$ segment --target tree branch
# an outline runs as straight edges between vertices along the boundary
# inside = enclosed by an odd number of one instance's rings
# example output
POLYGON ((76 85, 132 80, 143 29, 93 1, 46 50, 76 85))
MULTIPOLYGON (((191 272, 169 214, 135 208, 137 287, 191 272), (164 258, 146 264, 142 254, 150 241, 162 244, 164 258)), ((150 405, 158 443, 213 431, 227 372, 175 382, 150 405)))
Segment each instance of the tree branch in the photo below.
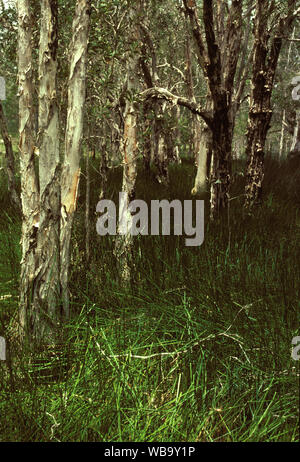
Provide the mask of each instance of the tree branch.
POLYGON ((187 108, 193 113, 202 117, 209 127, 212 127, 213 116, 212 112, 203 110, 197 103, 186 98, 175 95, 163 88, 155 87, 146 90, 140 93, 141 100, 146 100, 150 98, 163 99, 167 101, 173 105, 179 105, 187 108))

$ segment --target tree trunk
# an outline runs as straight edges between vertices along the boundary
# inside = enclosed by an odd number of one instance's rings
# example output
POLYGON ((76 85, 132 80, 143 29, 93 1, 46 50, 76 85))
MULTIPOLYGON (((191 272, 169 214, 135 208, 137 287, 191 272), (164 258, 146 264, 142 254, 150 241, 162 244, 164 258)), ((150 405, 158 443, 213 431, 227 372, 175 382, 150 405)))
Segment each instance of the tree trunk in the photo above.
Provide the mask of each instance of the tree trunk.
POLYGON ((208 126, 201 121, 195 117, 194 120, 193 134, 194 144, 194 151, 196 155, 196 166, 197 170, 193 189, 192 190, 192 194, 194 195, 205 192, 207 189, 208 165, 209 161, 211 157, 211 132, 208 126))
POLYGON ((289 14, 285 17, 281 17, 274 31, 274 38, 269 46, 268 20, 272 11, 272 4, 267 0, 257 0, 256 5, 256 13, 254 22, 255 46, 253 58, 251 94, 248 122, 246 155, 247 157, 247 169, 245 193, 245 208, 251 208, 252 206, 261 202, 262 194, 262 186, 264 175, 264 153, 267 134, 269 129, 272 116, 271 98, 272 94, 274 79, 281 47, 283 35, 287 33, 292 25, 295 0, 289 1, 289 14))
POLYGON ((16 189, 15 174, 16 176, 15 167, 15 162, 12 145, 11 138, 8 131, 6 119, 1 101, 0 102, 0 129, 2 137, 4 142, 5 148, 5 154, 6 166, 8 181, 8 189, 11 196, 11 201, 16 208, 19 213, 21 210, 21 202, 16 189))
POLYGON ((151 127, 152 125, 148 115, 149 114, 151 105, 148 104, 150 103, 144 103, 143 106, 143 149, 142 153, 143 157, 143 163, 146 174, 150 174, 151 158, 151 127))
POLYGON ((107 180, 108 170, 107 147, 107 141, 106 130, 107 124, 105 120, 102 125, 102 137, 100 137, 99 142, 100 161, 99 162, 100 183, 99 194, 99 200, 100 200, 104 199, 107 191, 107 180))
MULTIPOLYGON (((138 150, 137 133, 137 109, 135 101, 135 94, 138 90, 139 81, 138 80, 138 72, 140 61, 139 53, 135 50, 129 52, 127 64, 127 86, 128 94, 124 114, 124 129, 122 146, 123 168, 122 193, 120 204, 118 233, 115 244, 115 256, 118 262, 118 268, 120 283, 125 288, 130 285, 132 278, 133 258, 132 254, 133 246, 133 238, 130 232, 132 225, 132 216, 128 207, 129 203, 134 199, 137 173, 137 154, 138 150)), ((131 15, 133 23, 132 36, 133 41, 139 38, 138 16, 137 12, 132 9, 129 14, 131 15)), ((137 11, 139 11, 141 5, 138 1, 137 11)))
POLYGON ((19 321, 20 337, 22 342, 26 336, 30 340, 30 334, 34 320, 32 318, 31 305, 33 293, 33 282, 35 277, 36 261, 36 253, 37 235, 39 220, 39 196, 38 185, 35 170, 34 140, 33 136, 34 130, 33 94, 32 49, 31 45, 32 31, 32 18, 30 12, 29 0, 18 0, 18 36, 19 34, 18 61, 19 99, 19 141, 20 163, 21 187, 21 195, 23 219, 22 224, 22 252, 20 286, 20 300, 19 321))
POLYGON ((210 184, 211 182, 211 199, 210 216, 212 220, 216 219, 220 214, 221 210, 226 208, 228 206, 231 169, 232 130, 226 101, 226 94, 223 94, 223 99, 221 96, 219 103, 219 107, 215 111, 212 132, 212 148, 211 171, 210 184))
POLYGON ((67 120, 65 140, 65 155, 61 175, 61 203, 60 254, 61 258, 60 279, 61 285, 64 316, 68 317, 70 304, 68 283, 69 279, 70 255, 70 244, 73 220, 76 207, 80 172, 81 143, 83 128, 83 121, 85 97, 85 88, 87 52, 88 37, 90 14, 90 0, 77 0, 72 29, 72 39, 70 55, 70 70, 68 84, 68 101, 67 120))
POLYGON ((42 0, 41 5, 41 22, 39 56, 39 131, 38 136, 39 158, 39 195, 40 213, 37 228, 36 264, 33 285, 33 296, 31 312, 33 336, 39 345, 43 341, 47 343, 57 343, 58 339, 60 318, 60 284, 59 275, 60 267, 59 244, 60 196, 59 171, 60 164, 59 149, 59 134, 58 111, 56 98, 57 46, 57 0, 42 0))
MULTIPOLYGON (((287 123, 287 112, 285 108, 284 107, 282 115, 281 132, 280 138, 279 153, 279 159, 283 159, 284 145, 284 141, 287 123)), ((289 45, 287 58, 286 65, 287 69, 289 67, 291 54, 293 42, 291 41, 289 45)), ((292 40, 294 40, 295 36, 295 32, 296 28, 294 27, 292 36, 292 40)), ((287 93, 285 89, 284 95, 285 99, 287 97, 287 93)))
POLYGON ((153 147, 152 146, 154 162, 157 169, 156 180, 161 184, 168 184, 169 180, 168 167, 168 162, 166 141, 166 137, 165 116, 164 116, 166 104, 159 102, 155 102, 154 107, 154 112, 155 116, 153 122, 153 133, 152 137, 153 147))
MULTIPOLYGON (((191 192, 193 195, 206 190, 207 180, 207 162, 209 145, 210 135, 209 129, 205 122, 196 115, 192 114, 192 144, 191 142, 196 169, 196 174, 194 186, 191 192)), ((189 34, 187 34, 186 39, 185 53, 186 69, 186 80, 188 93, 188 97, 193 101, 196 102, 194 91, 194 82, 192 68, 192 57, 190 39, 189 34)))
POLYGON ((242 0, 233 0, 227 12, 226 30, 223 16, 224 10, 220 1, 217 6, 217 18, 214 17, 213 0, 203 0, 203 19, 205 34, 205 44, 203 39, 203 35, 198 17, 196 0, 184 0, 185 11, 190 20, 191 28, 197 48, 197 55, 199 64, 208 83, 211 106, 212 119, 209 124, 212 136, 211 195, 211 219, 215 219, 223 208, 227 207, 229 198, 231 163, 231 150, 233 126, 232 112, 233 100, 233 89, 239 55, 242 32, 242 0))
POLYGON ((180 137, 180 108, 181 107, 177 106, 174 108, 175 116, 175 126, 173 129, 173 137, 169 138, 171 141, 169 148, 170 153, 168 156, 172 162, 179 164, 181 164, 180 151, 181 140, 180 137))

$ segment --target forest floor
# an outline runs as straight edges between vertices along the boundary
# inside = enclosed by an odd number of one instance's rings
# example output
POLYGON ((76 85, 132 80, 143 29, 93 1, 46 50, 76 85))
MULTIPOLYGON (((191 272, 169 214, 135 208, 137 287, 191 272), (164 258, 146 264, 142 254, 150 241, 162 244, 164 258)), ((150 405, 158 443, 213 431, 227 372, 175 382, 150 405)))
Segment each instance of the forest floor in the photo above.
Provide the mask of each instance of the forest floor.
MULTIPOLYGON (((135 285, 127 292, 118 286, 116 265, 112 255, 114 237, 100 237, 96 232, 96 208, 99 186, 96 161, 91 163, 91 258, 88 267, 85 260, 85 176, 81 180, 78 207, 72 240, 72 271, 70 285, 72 297, 72 315, 69 322, 64 354, 52 354, 48 365, 38 360, 20 374, 13 358, 0 362, 0 441, 160 441, 164 442, 183 441, 247 442, 254 441, 299 441, 299 363, 291 358, 292 338, 299 335, 300 282, 300 206, 299 176, 294 168, 268 158, 264 188, 264 203, 249 216, 243 212, 243 177, 239 177, 233 186, 229 212, 218 223, 210 224, 208 218, 209 199, 205 197, 206 214, 204 243, 199 247, 185 247, 184 237, 148 236, 135 238, 135 285), (67 365, 62 361, 60 357, 67 358, 67 365)), ((0 335, 5 337, 11 320, 17 309, 20 262, 20 219, 10 205, 3 170, 0 174, 0 335)), ((136 197, 140 199, 191 199, 190 192, 193 185, 194 169, 191 162, 184 161, 183 165, 170 167, 170 188, 162 186, 139 172, 136 197)), ((120 169, 112 169, 109 174, 107 198, 118 201, 122 173, 120 169)), ((234 166, 236 172, 245 168, 237 161, 234 166)))

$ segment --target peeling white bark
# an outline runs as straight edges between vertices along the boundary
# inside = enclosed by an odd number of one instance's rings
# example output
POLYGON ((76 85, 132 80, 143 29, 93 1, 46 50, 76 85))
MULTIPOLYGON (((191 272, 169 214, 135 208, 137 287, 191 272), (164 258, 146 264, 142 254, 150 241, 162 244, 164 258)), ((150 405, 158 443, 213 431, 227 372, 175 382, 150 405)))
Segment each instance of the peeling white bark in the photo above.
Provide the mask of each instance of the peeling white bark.
POLYGON ((86 69, 88 36, 90 16, 90 0, 77 0, 72 29, 72 38, 70 56, 70 70, 68 84, 68 101, 67 120, 65 140, 65 155, 61 175, 61 208, 60 251, 61 263, 60 276, 63 304, 63 308, 65 316, 69 316, 69 291, 68 286, 70 259, 70 244, 73 219, 76 208, 80 171, 81 142, 83 130, 83 118, 84 114, 86 69))
POLYGON ((37 228, 39 221, 39 200, 38 185, 35 170, 34 141, 34 124, 32 72, 32 49, 31 45, 32 31, 31 25, 32 21, 29 5, 29 0, 18 0, 17 4, 18 10, 18 36, 19 34, 18 61, 19 101, 19 143, 20 163, 21 185, 21 196, 23 217, 22 226, 22 252, 21 269, 20 292, 20 303, 19 320, 20 336, 22 340, 27 332, 32 321, 30 318, 30 310, 32 295, 32 284, 34 279, 35 267, 35 255, 37 228))

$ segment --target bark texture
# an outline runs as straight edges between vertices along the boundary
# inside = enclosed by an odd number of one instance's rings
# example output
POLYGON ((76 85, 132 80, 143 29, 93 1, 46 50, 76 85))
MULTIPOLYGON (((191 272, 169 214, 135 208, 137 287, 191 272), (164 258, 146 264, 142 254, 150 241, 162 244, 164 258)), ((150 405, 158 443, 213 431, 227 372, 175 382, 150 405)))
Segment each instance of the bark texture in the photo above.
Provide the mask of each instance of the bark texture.
POLYGON ((212 114, 211 119, 206 120, 200 113, 211 130, 212 136, 211 146, 212 150, 211 173, 211 219, 218 217, 220 211, 228 206, 231 168, 231 150, 233 131, 232 109, 233 103, 233 88, 240 48, 242 29, 242 0, 233 0, 227 15, 227 22, 225 27, 222 3, 218 2, 217 7, 217 18, 214 17, 213 0, 203 0, 203 19, 205 35, 205 42, 204 40, 198 16, 198 10, 195 0, 184 0, 185 12, 190 21, 191 28, 196 46, 198 61, 208 85, 211 102, 212 111, 206 111, 212 114))
MULTIPOLYGON (((133 238, 130 232, 132 225, 132 217, 128 205, 134 199, 137 173, 137 155, 138 151, 137 130, 137 118, 136 95, 138 91, 138 71, 140 64, 140 59, 139 50, 129 50, 127 61, 127 96, 124 114, 124 129, 122 147, 123 170, 122 191, 122 199, 120 204, 118 234, 115 244, 115 254, 118 264, 118 270, 121 286, 128 287, 132 279, 133 257, 132 253, 133 247, 133 238)), ((140 30, 138 22, 138 15, 142 4, 139 0, 136 11, 132 8, 129 13, 132 21, 132 27, 130 41, 131 42, 140 40, 140 30)))
POLYGON ((257 0, 254 27, 255 42, 253 58, 251 94, 250 101, 250 107, 248 121, 246 154, 247 158, 247 169, 245 193, 246 197, 245 202, 245 206, 248 210, 254 205, 260 203, 262 198, 262 187, 264 175, 264 153, 267 134, 269 129, 272 116, 272 111, 271 100, 275 74, 282 45, 282 39, 287 30, 291 27, 294 15, 295 0, 289 0, 289 10, 286 16, 280 17, 274 31, 274 38, 270 41, 268 21, 273 12, 273 5, 267 0, 257 0))
POLYGON ((67 119, 65 141, 65 155, 60 179, 61 183, 61 212, 60 235, 60 278, 64 316, 68 317, 69 311, 70 296, 68 287, 70 263, 70 247, 71 235, 74 213, 76 209, 80 170, 81 142, 83 130, 83 122, 86 85, 85 81, 86 77, 86 69, 88 36, 90 16, 90 0, 77 0, 72 29, 72 39, 70 51, 70 69, 68 83, 68 102, 67 119))
POLYGON ((34 119, 35 115, 33 109, 33 75, 32 52, 31 40, 32 36, 32 20, 30 12, 29 0, 18 0, 18 33, 19 37, 18 58, 19 105, 19 141, 20 163, 21 187, 21 196, 23 217, 22 224, 22 252, 20 286, 20 300, 19 323, 20 335, 21 341, 33 331, 34 317, 31 310, 31 306, 33 295, 33 282, 35 277, 36 261, 36 255, 35 255, 39 222, 39 197, 38 184, 35 169, 35 164, 34 119))

